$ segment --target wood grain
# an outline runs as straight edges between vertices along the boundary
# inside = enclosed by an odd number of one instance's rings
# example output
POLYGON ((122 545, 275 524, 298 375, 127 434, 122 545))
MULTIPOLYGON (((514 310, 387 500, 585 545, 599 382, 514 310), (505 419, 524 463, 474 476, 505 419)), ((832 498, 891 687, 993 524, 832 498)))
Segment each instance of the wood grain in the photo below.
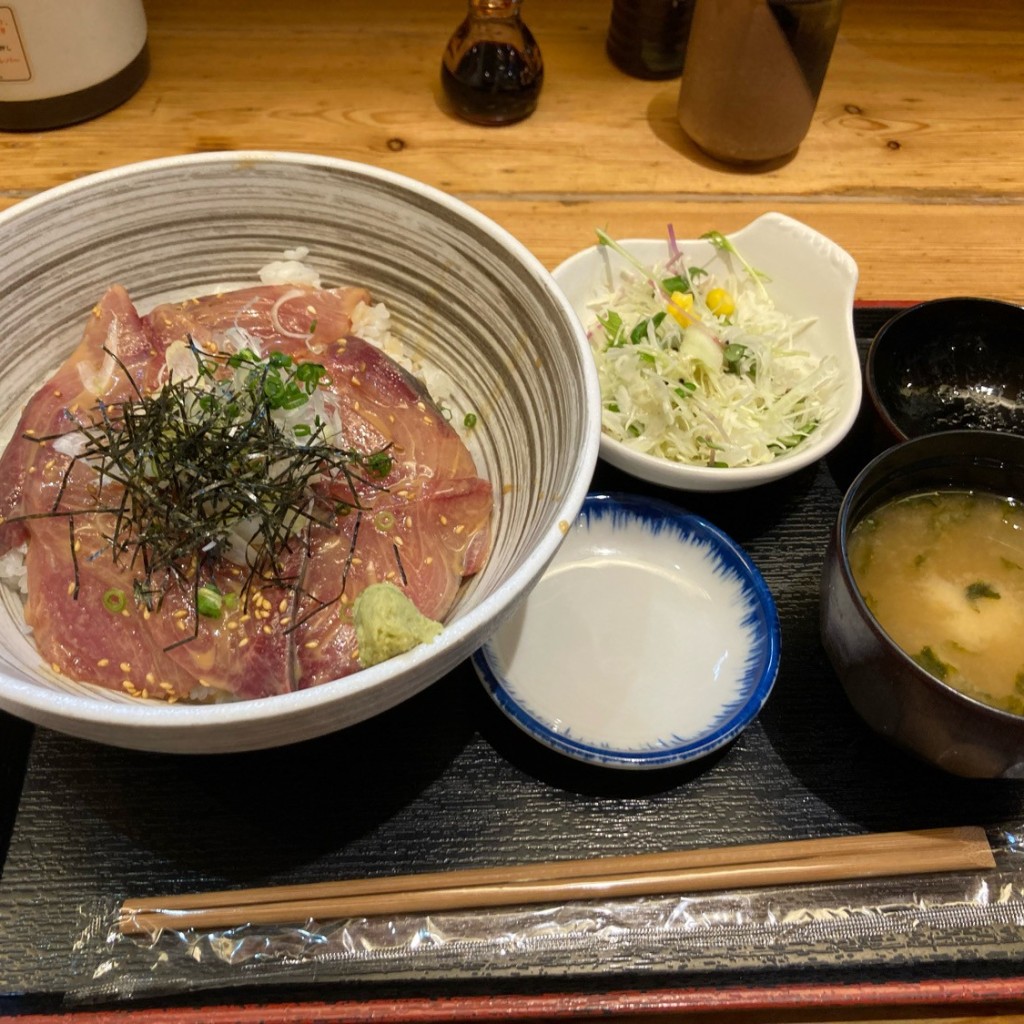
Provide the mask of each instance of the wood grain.
POLYGON ((965 5, 948 0, 847 0, 842 30, 811 131, 793 160, 755 173, 726 168, 702 156, 684 136, 675 119, 676 83, 632 80, 612 66, 603 52, 611 0, 566 0, 528 5, 525 13, 545 53, 546 81, 539 110, 526 122, 493 130, 465 124, 447 112, 437 83, 441 49, 465 8, 461 0, 432 3, 295 0, 286 6, 244 1, 148 0, 152 75, 133 100, 102 118, 55 132, 0 135, 0 209, 85 173, 140 159, 207 150, 262 148, 310 151, 368 162, 419 178, 464 198, 508 227, 550 265, 589 242, 596 223, 622 234, 659 233, 669 219, 695 230, 736 228, 767 208, 791 213, 837 239, 862 265, 860 298, 883 301, 970 292, 1014 299, 1024 296, 1024 272, 1014 257, 1024 220, 1024 9, 1018 0, 965 5))

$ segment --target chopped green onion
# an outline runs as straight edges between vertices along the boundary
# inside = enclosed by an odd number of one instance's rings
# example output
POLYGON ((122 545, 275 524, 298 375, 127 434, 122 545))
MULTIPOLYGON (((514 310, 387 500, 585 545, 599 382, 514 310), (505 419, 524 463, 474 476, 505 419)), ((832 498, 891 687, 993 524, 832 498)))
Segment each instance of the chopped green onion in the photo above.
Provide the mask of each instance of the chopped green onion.
POLYGON ((471 412, 465 415, 463 423, 467 429, 471 429, 477 424, 477 416, 471 412))
MULTIPOLYGON (((271 352, 265 359, 248 348, 232 353, 207 353, 188 338, 199 378, 173 379, 152 394, 139 393, 116 405, 98 404, 78 427, 86 442, 80 458, 94 466, 101 479, 115 476, 127 494, 116 513, 117 555, 123 552, 143 571, 131 583, 135 604, 153 613, 167 590, 163 581, 174 576, 193 583, 197 616, 218 617, 228 605, 216 587, 198 585, 195 574, 210 550, 223 550, 241 519, 253 528, 247 548, 249 582, 265 579, 286 587, 291 581, 281 578, 277 554, 306 523, 329 517, 337 504, 319 492, 319 481, 338 482, 354 492, 358 482, 382 481, 392 472, 393 460, 387 449, 367 454, 331 444, 320 415, 302 416, 307 422, 291 423, 268 414, 305 406, 320 384, 330 380, 322 364, 296 361, 287 352, 271 352), (273 491, 267 487, 268 466, 273 470, 273 491)), ((102 604, 111 614, 123 613, 129 604, 124 593, 114 587, 103 596, 102 604)), ((341 502, 336 514, 347 515, 351 507, 341 502)), ((62 435, 33 439, 42 444, 62 435)))
POLYGON ((381 478, 385 477, 390 473, 392 466, 392 457, 385 451, 378 451, 366 457, 364 464, 368 472, 373 475, 381 478))

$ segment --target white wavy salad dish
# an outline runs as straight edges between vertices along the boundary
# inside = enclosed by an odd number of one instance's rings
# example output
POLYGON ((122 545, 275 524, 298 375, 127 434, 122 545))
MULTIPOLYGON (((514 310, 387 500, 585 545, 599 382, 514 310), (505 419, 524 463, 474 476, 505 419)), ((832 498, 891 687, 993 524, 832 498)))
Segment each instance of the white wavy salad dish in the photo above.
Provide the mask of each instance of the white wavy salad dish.
POLYGON ((391 311, 392 329, 416 361, 448 384, 443 399, 457 423, 471 409, 478 420, 466 440, 481 472, 494 486, 493 549, 484 571, 466 582, 439 638, 396 658, 315 688, 255 700, 205 705, 163 704, 71 681, 49 670, 26 635, 19 596, 4 586, 0 614, 0 708, 40 725, 101 742, 131 748, 189 753, 234 751, 282 745, 331 732, 377 714, 424 689, 470 655, 541 575, 584 500, 598 455, 599 389, 585 337, 569 304, 539 261, 500 227, 460 201, 406 177, 352 162, 302 154, 254 152, 206 154, 155 160, 85 177, 18 204, 0 215, 0 398, 3 438, 9 437, 23 404, 77 344, 91 307, 112 283, 124 284, 140 309, 166 297, 204 294, 228 283, 256 283, 259 269, 291 248, 304 247, 325 285, 362 284, 391 311))
POLYGON ((756 717, 771 693, 779 666, 781 637, 776 605, 756 566, 737 544, 706 520, 663 502, 624 495, 590 494, 570 533, 538 585, 473 658, 474 667, 491 697, 513 722, 538 741, 567 756, 598 766, 633 769, 663 768, 697 760, 732 742, 756 717))
MULTIPOLYGON (((748 263, 767 277, 767 287, 777 310, 799 319, 810 317, 815 321, 799 335, 801 345, 818 357, 834 360, 840 384, 826 401, 827 420, 803 442, 768 463, 723 469, 677 462, 632 448, 602 432, 600 447, 601 459, 633 476, 665 487, 695 491, 731 491, 773 482, 810 465, 830 452, 847 434, 856 420, 862 397, 862 375, 853 326, 853 304, 859 269, 850 255, 825 236, 788 216, 769 212, 727 237, 748 263)), ((624 258, 606 245, 594 245, 563 261, 552 274, 587 329, 595 325, 594 299, 608 292, 623 270, 633 270, 624 258)), ((663 261, 670 255, 667 238, 616 240, 646 267, 663 261)), ((714 274, 723 270, 721 253, 707 240, 681 240, 676 242, 693 264, 706 267, 714 274)))

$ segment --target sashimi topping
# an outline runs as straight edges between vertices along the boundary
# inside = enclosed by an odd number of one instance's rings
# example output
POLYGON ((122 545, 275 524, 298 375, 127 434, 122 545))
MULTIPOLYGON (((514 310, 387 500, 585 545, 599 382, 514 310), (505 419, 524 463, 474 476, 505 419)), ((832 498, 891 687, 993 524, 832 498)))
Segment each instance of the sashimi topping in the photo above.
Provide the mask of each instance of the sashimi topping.
POLYGON ((284 284, 248 289, 161 307, 140 318, 122 288, 112 288, 97 307, 77 350, 30 402, 0 463, 0 554, 27 542, 27 620, 40 652, 57 672, 136 695, 174 699, 218 693, 244 697, 263 696, 337 679, 361 667, 351 605, 365 587, 385 581, 399 588, 423 615, 439 621, 450 609, 462 578, 480 569, 489 547, 492 494, 464 445, 417 380, 372 345, 350 333, 352 310, 370 298, 363 289, 322 289, 284 284))

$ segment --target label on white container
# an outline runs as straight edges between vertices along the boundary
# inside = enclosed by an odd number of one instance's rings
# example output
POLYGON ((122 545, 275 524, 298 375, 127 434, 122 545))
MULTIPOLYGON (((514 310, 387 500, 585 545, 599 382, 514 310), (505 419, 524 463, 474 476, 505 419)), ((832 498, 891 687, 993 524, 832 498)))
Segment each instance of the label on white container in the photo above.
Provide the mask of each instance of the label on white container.
POLYGON ((0 102, 17 102, 62 97, 104 82, 128 66, 138 55, 146 42, 147 26, 142 0, 11 0, 0 7, 0 102))
POLYGON ((9 7, 0 5, 0 81, 9 82, 31 81, 31 72, 14 15, 14 11, 9 7))

